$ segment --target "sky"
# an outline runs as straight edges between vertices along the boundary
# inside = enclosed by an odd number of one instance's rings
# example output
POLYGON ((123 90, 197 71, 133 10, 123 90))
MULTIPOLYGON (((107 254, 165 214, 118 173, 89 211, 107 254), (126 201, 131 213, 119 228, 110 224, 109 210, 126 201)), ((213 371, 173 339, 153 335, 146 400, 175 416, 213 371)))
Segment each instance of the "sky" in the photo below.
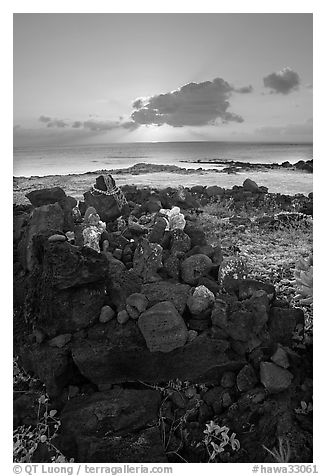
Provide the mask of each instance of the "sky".
POLYGON ((92 14, 28 14, 15 13, 14 19, 14 146, 65 145, 117 142, 168 141, 233 141, 312 142, 312 60, 312 13, 210 14, 113 14, 108 13, 92 14))

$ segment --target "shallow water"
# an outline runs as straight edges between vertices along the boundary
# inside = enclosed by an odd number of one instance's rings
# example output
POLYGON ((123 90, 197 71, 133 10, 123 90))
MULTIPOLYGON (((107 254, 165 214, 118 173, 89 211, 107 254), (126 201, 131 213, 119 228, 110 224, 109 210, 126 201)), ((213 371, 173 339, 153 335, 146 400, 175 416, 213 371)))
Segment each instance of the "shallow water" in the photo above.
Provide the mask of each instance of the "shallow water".
POLYGON ((34 175, 43 176, 55 174, 62 174, 83 173, 103 169, 126 168, 141 162, 156 164, 170 164, 188 168, 196 168, 201 167, 205 169, 217 168, 212 164, 198 164, 197 160, 235 160, 254 163, 280 163, 287 161, 294 163, 300 160, 308 160, 312 158, 313 151, 312 144, 282 144, 213 142, 166 142, 164 143, 121 143, 97 145, 43 147, 26 147, 14 148, 14 176, 26 176, 26 177, 34 175))

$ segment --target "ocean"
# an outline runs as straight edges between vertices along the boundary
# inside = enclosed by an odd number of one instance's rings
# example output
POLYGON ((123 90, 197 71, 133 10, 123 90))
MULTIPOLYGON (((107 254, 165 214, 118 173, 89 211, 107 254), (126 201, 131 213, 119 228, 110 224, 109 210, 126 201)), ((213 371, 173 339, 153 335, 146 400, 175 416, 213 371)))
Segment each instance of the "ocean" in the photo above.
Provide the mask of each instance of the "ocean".
POLYGON ((15 147, 13 153, 13 164, 14 176, 36 176, 76 174, 105 169, 126 168, 138 163, 171 164, 187 168, 196 168, 201 167, 205 169, 216 168, 214 164, 202 164, 198 165, 197 160, 235 160, 254 163, 280 163, 287 161, 294 163, 300 160, 312 160, 313 150, 312 144, 241 143, 229 142, 161 142, 159 143, 122 143, 45 147, 15 147), (186 163, 183 161, 195 161, 186 163))

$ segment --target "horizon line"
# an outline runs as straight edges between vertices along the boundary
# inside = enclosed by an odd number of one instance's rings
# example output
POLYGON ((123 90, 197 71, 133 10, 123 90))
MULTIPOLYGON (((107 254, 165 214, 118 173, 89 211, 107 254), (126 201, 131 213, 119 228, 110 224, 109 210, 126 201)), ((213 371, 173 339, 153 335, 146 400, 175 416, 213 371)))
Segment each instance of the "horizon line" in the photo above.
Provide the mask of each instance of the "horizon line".
POLYGON ((121 142, 122 141, 108 142, 88 143, 80 144, 76 143, 72 144, 39 144, 13 145, 13 149, 17 148, 32 147, 67 147, 98 146, 102 146, 118 144, 122 145, 125 144, 173 144, 206 143, 215 143, 238 144, 255 144, 278 145, 313 145, 313 141, 305 141, 301 142, 295 141, 271 141, 243 140, 239 141, 225 140, 197 140, 195 141, 143 141, 121 142))

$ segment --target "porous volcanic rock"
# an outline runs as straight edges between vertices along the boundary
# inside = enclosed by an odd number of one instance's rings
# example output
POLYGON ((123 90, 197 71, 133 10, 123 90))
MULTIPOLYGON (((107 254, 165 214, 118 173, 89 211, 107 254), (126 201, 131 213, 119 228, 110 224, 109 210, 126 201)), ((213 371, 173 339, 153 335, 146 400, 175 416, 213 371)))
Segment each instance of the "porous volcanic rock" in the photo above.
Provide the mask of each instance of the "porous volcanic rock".
POLYGON ((207 275, 212 268, 213 264, 210 258, 203 254, 197 254, 187 258, 182 262, 181 267, 181 274, 183 281, 187 283, 187 284, 196 285, 201 277, 207 275))
POLYGON ((58 203, 54 204, 46 205, 34 209, 22 239, 19 245, 19 254, 21 263, 26 270, 31 271, 35 262, 34 239, 37 235, 39 235, 47 233, 49 237, 50 235, 63 231, 64 221, 64 214, 62 209, 58 203))
POLYGON ((213 325, 219 328, 223 331, 230 337, 235 340, 247 343, 251 340, 256 338, 263 329, 268 320, 268 304, 266 296, 254 297, 245 301, 237 301, 233 302, 233 305, 223 304, 223 299, 217 298, 211 316, 213 325))
POLYGON ((208 197, 219 197, 223 196, 225 192, 224 188, 214 185, 215 186, 210 186, 206 188, 206 193, 208 197))
POLYGON ((61 394, 64 387, 70 380, 74 370, 69 348, 65 346, 61 348, 53 347, 46 343, 40 345, 35 343, 35 344, 20 347, 18 352, 22 366, 27 372, 31 372, 34 374, 45 384, 47 393, 51 399, 57 397, 61 394))
POLYGON ((48 336, 52 337, 64 333, 72 333, 89 326, 99 319, 100 313, 105 301, 105 285, 102 283, 94 283, 92 284, 60 290, 53 288, 41 288, 34 301, 34 309, 38 308, 36 324, 37 328, 45 332, 48 336), (39 298, 40 294, 44 296, 42 299, 39 298))
POLYGON ((255 193, 259 193, 260 191, 258 186, 257 183, 252 180, 248 178, 243 182, 243 186, 244 190, 255 193))
POLYGON ((108 262, 104 255, 93 251, 89 248, 84 247, 80 249, 66 242, 54 242, 44 245, 43 266, 43 273, 46 274, 46 279, 51 280, 51 284, 58 289, 65 289, 101 281, 104 281, 109 268, 108 262))
POLYGON ((170 249, 172 254, 182 253, 186 253, 190 250, 191 246, 191 241, 190 237, 182 230, 180 229, 176 229, 171 231, 170 236, 171 236, 170 241, 170 249))
POLYGON ((148 349, 152 352, 158 351, 163 352, 169 352, 176 348, 181 347, 187 342, 188 334, 185 323, 173 304, 169 301, 164 301, 155 305, 140 315, 138 322, 139 327, 146 341, 148 349))
POLYGON ((146 310, 146 309, 148 305, 148 301, 147 297, 143 294, 139 293, 135 293, 127 297, 126 304, 126 305, 133 309, 138 315, 146 310))
POLYGON ((160 218, 157 218, 155 223, 154 226, 150 232, 148 236, 148 241, 152 243, 157 243, 161 245, 163 241, 166 227, 167 227, 167 221, 162 217, 158 217, 160 218))
POLYGON ((100 338, 98 334, 94 337, 76 339, 72 344, 72 358, 82 374, 92 382, 97 385, 127 382, 135 382, 139 380, 151 383, 166 382, 173 379, 188 380, 195 383, 216 383, 224 372, 240 370, 247 362, 242 358, 237 356, 231 358, 226 354, 229 344, 224 340, 215 340, 203 335, 199 335, 191 342, 170 352, 150 352, 135 320, 129 320, 123 327, 113 320, 106 325, 100 338))
POLYGON ((235 284, 234 290, 238 293, 238 296, 240 300, 251 298, 257 291, 265 291, 269 300, 272 301, 275 297, 275 287, 271 284, 252 279, 239 279, 235 284))
POLYGON ((272 339, 276 342, 286 345, 290 345, 292 340, 292 336, 294 331, 297 324, 304 324, 304 314, 302 309, 296 308, 290 308, 272 307, 269 317, 268 325, 270 334, 272 339))
POLYGON ((182 314, 184 313, 188 297, 190 290, 190 286, 186 284, 170 282, 168 281, 159 281, 161 282, 144 284, 141 288, 141 293, 145 295, 149 302, 149 306, 153 306, 153 305, 163 301, 171 301, 179 313, 182 314))
POLYGON ((277 365, 285 369, 289 367, 290 365, 287 353, 285 349, 284 349, 279 345, 277 349, 273 355, 271 356, 271 360, 277 365))
POLYGON ((57 202, 60 202, 66 198, 66 194, 62 188, 58 187, 51 188, 47 188, 38 190, 34 190, 25 195, 27 197, 34 207, 40 207, 46 205, 53 204, 57 202))
POLYGON ((293 376, 289 371, 271 362, 261 362, 260 367, 260 378, 261 382, 270 393, 278 393, 287 389, 291 384, 293 376))
POLYGON ((161 279, 156 272, 163 267, 162 258, 162 253, 163 249, 159 244, 155 243, 150 243, 147 239, 143 238, 139 242, 135 251, 133 259, 133 267, 136 274, 141 277, 144 283, 150 282, 154 282, 161 279))
POLYGON ((106 290, 108 298, 117 309, 118 312, 125 308, 126 302, 128 296, 134 293, 138 293, 141 291, 142 281, 140 277, 135 272, 133 269, 128 270, 124 269, 117 269, 114 271, 110 269, 109 274, 106 283, 106 290))
POLYGON ((240 392, 248 391, 256 385, 258 381, 256 374, 252 366, 250 364, 243 367, 238 374, 236 379, 237 385, 238 388, 240 392))
MULTIPOLYGON (((99 215, 102 221, 107 222, 111 222, 121 216, 121 214, 126 213, 129 211, 128 205, 125 205, 120 209, 116 200, 113 195, 109 196, 96 192, 88 191, 83 194, 86 208, 90 207, 94 207, 99 215)), ((101 190, 105 192, 107 188, 104 182, 103 176, 96 177, 96 188, 101 190)))
POLYGON ((186 227, 185 225, 184 231, 191 239, 191 247, 198 246, 202 246, 207 245, 207 242, 203 228, 196 224, 188 220, 186 222, 186 227))
POLYGON ((199 314, 203 312, 215 303, 215 295, 207 288, 203 284, 195 288, 192 294, 188 297, 187 305, 190 311, 193 315, 199 314))
POLYGON ((73 457, 79 462, 107 462, 109 457, 110 462, 165 462, 166 458, 160 441, 158 429, 152 427, 157 425, 158 411, 160 403, 160 392, 151 390, 113 389, 106 392, 97 392, 89 396, 76 397, 67 403, 62 413, 62 420, 61 435, 59 441, 60 446, 69 457, 73 457))
POLYGON ((106 323, 113 319, 115 316, 115 311, 108 305, 106 305, 102 307, 99 319, 99 322, 104 323, 106 323))
POLYGON ((62 334, 55 337, 48 342, 48 344, 52 347, 62 348, 63 347, 69 342, 71 341, 71 334, 67 333, 69 334, 62 334))
POLYGON ((220 264, 218 277, 221 284, 228 293, 237 292, 240 280, 245 279, 248 273, 248 267, 246 261, 241 257, 235 256, 231 256, 223 259, 222 263, 220 264))

